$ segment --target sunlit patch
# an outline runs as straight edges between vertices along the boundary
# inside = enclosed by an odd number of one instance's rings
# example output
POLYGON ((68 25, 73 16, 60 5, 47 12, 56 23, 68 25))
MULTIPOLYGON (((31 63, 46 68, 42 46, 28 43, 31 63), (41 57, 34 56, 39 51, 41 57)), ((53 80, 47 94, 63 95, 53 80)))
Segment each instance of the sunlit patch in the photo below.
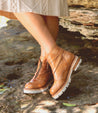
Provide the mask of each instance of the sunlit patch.
MULTIPOLYGON (((54 106, 56 106, 56 102, 51 101, 47 100, 49 101, 44 100, 46 101, 42 101, 39 103, 38 104, 33 111, 35 113, 50 113, 50 108, 54 106)), ((65 111, 65 113, 66 113, 66 112, 65 111)))
POLYGON ((73 113, 77 113, 82 111, 81 110, 79 107, 75 107, 74 109, 73 107, 73 113))
MULTIPOLYGON (((56 113, 70 113, 66 109, 58 109, 56 110, 56 113)), ((71 112, 70 112, 71 113, 71 112)))
POLYGON ((86 107, 84 111, 82 112, 85 113, 97 113, 97 109, 93 107, 86 107))
POLYGON ((7 21, 11 19, 9 19, 3 16, 0 16, 0 28, 7 26, 7 21))
POLYGON ((95 72, 95 74, 98 74, 98 72, 95 72))
POLYGON ((51 106, 52 106, 56 104, 55 102, 51 101, 47 100, 49 101, 42 101, 38 104, 40 105, 51 106))
POLYGON ((31 112, 34 113, 48 113, 51 112, 47 109, 43 108, 37 108, 33 111, 31 112))
POLYGON ((21 109, 27 108, 29 106, 30 102, 29 103, 25 103, 21 105, 21 109))
POLYGON ((26 49, 29 50, 33 50, 35 48, 32 46, 30 46, 26 49))
POLYGON ((98 74, 98 71, 96 70, 88 70, 88 72, 98 74))

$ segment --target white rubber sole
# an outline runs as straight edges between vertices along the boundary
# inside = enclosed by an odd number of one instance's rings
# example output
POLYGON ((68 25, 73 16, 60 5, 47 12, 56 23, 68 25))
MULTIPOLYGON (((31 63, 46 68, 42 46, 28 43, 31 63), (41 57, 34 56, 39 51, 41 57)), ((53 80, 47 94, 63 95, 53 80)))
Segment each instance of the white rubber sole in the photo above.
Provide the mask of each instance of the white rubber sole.
POLYGON ((24 88, 23 92, 27 94, 32 94, 41 93, 47 90, 48 90, 48 89, 53 81, 51 80, 48 85, 42 88, 36 89, 30 89, 24 88))
POLYGON ((47 90, 49 88, 47 87, 45 88, 41 89, 43 88, 39 89, 35 89, 37 90, 29 89, 31 90, 27 89, 24 89, 24 93, 31 94, 41 93, 47 90))
POLYGON ((59 98, 59 96, 60 96, 64 93, 62 92, 66 92, 65 91, 69 85, 71 81, 71 75, 73 71, 76 71, 82 61, 83 60, 77 57, 79 56, 75 56, 75 58, 70 69, 67 80, 67 83, 63 85, 61 89, 54 95, 52 97, 55 99, 59 98))

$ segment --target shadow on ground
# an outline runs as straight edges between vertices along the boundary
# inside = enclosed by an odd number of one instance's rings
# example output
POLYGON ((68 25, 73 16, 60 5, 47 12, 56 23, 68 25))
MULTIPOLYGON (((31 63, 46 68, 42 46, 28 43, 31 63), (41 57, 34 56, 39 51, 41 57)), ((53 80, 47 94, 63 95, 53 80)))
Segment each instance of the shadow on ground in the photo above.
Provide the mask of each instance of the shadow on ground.
POLYGON ((53 113, 97 113, 98 109, 98 56, 98 45, 97 41, 89 40, 83 40, 81 39, 82 35, 78 32, 71 32, 66 29, 65 29, 60 26, 60 31, 58 37, 57 44, 63 48, 74 53, 75 54, 80 56, 83 60, 82 64, 80 66, 77 71, 72 74, 72 81, 70 85, 66 91, 60 98, 56 100, 52 99, 51 94, 50 96, 49 91, 44 92, 41 94, 27 95, 23 93, 23 89, 25 84, 31 79, 35 72, 37 66, 37 62, 40 54, 40 48, 38 44, 30 34, 25 30, 23 26, 18 22, 9 21, 9 25, 8 26, 1 29, 0 30, 0 46, 1 50, 0 55, 0 86, 3 85, 0 88, 0 92, 1 90, 5 91, 0 95, 0 113, 53 113), (63 105, 63 103, 77 104, 76 105, 75 107, 68 107, 63 105), (5 89, 6 91, 3 90, 5 89))

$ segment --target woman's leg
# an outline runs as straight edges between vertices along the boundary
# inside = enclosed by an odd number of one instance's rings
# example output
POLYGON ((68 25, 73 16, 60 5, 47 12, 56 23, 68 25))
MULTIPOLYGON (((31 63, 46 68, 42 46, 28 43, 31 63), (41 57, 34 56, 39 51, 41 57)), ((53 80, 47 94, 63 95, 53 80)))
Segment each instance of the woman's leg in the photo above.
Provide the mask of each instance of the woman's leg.
MULTIPOLYGON (((44 19, 48 28, 54 39, 56 41, 59 29, 59 21, 58 17, 52 16, 44 16, 44 19)), ((41 48, 41 58, 40 56, 41 60, 44 60, 46 55, 44 48, 41 48)))
MULTIPOLYGON (((46 54, 48 54, 47 58, 46 58, 52 70, 53 75, 54 79, 54 82, 51 88, 50 89, 50 94, 51 94, 53 98, 57 99, 60 95, 62 95, 64 91, 65 91, 68 86, 70 82, 71 75, 74 70, 76 70, 79 65, 81 61, 80 58, 79 58, 73 54, 69 52, 64 50, 56 45, 53 34, 51 33, 46 24, 44 20, 43 16, 32 13, 15 13, 15 15, 18 19, 24 26, 35 38, 41 46, 45 50, 46 54)), ((34 87, 31 82, 31 84, 27 85, 32 88, 32 86, 34 87)), ((42 83, 38 85, 40 85, 43 83, 41 82, 42 83)), ((46 76, 45 77, 46 79, 46 76)))
POLYGON ((14 14, 17 18, 30 33, 31 33, 41 46, 41 48, 44 48, 45 52, 48 53, 52 50, 53 46, 57 44, 56 43, 53 37, 53 36, 49 30, 44 20, 43 16, 41 16, 41 15, 28 12, 24 13, 14 13, 14 14))
POLYGON ((58 17, 54 16, 45 16, 45 20, 48 28, 52 35, 53 35, 55 41, 57 38, 57 37, 59 29, 59 21, 58 17))
MULTIPOLYGON (((40 73, 35 74, 33 79, 31 79, 31 81, 26 84, 24 90, 25 93, 37 93, 45 91, 49 85, 52 79, 52 74, 48 65, 45 59, 46 54, 46 50, 47 52, 50 47, 50 51, 53 45, 54 47, 55 43, 55 42, 57 35, 58 30, 54 31, 56 30, 54 29, 58 29, 58 21, 57 17, 48 17, 35 14, 31 13, 15 13, 15 15, 17 18, 24 26, 35 38, 39 43, 41 46, 41 56, 42 56, 44 61, 43 61, 42 65, 40 62, 40 59, 38 65, 37 72, 40 71, 40 73), (41 65, 41 67, 41 68, 38 67, 41 65), (36 80, 32 80, 36 78, 36 80), (56 28, 55 27, 56 25, 56 28), (41 90, 42 89, 44 90, 41 90)), ((42 58, 41 59, 42 61, 42 58)))

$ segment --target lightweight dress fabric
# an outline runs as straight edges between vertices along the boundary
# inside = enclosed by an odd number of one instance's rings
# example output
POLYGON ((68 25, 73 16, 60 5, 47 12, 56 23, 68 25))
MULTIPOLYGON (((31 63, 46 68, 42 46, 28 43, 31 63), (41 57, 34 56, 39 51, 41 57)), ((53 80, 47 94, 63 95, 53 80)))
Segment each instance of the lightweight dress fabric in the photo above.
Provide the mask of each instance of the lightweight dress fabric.
POLYGON ((44 15, 56 16, 60 17, 65 16, 69 16, 69 14, 67 0, 0 0, 0 10, 10 12, 31 12, 44 15))

